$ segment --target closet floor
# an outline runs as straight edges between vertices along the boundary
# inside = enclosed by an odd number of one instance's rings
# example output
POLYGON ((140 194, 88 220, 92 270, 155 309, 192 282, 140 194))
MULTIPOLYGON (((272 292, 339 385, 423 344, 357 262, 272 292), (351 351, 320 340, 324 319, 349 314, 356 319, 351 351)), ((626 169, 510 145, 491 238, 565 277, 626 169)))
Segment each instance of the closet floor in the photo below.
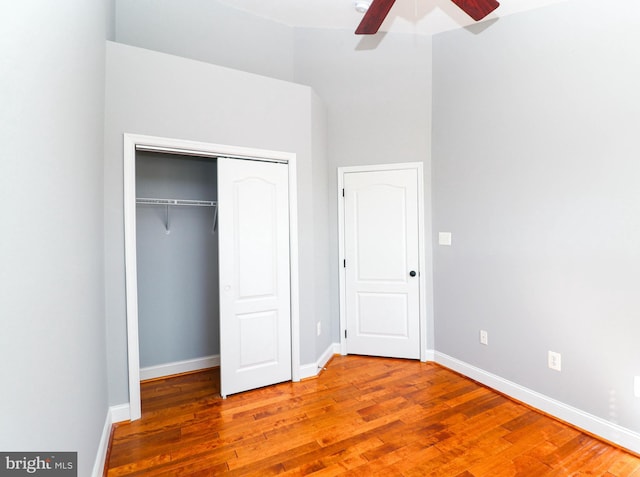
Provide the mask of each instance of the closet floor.
POLYGON ((478 477, 483 476, 575 476, 640 477, 640 459, 505 397, 456 373, 432 363, 350 355, 334 357, 319 377, 296 383, 285 383, 230 396, 225 401, 219 397, 219 370, 215 369, 144 383, 142 387, 142 420, 117 425, 113 434, 106 476, 128 476, 299 475, 426 476, 478 477))

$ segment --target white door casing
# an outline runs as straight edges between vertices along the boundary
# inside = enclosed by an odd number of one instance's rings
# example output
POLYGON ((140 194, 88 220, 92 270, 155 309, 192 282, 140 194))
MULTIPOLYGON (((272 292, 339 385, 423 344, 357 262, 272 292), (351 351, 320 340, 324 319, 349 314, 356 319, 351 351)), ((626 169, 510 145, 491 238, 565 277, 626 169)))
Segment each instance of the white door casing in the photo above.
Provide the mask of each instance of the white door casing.
POLYGON ((418 359, 425 359, 424 347, 424 295, 421 289, 420 271, 423 266, 421 251, 421 168, 415 166, 390 165, 367 168, 345 168, 338 173, 345 193, 342 199, 341 238, 343 263, 341 311, 343 330, 343 353, 418 359))
POLYGON ((291 379, 289 248, 288 177, 287 164, 224 158, 218 158, 218 169, 220 310, 220 340, 221 396, 228 395, 291 379))

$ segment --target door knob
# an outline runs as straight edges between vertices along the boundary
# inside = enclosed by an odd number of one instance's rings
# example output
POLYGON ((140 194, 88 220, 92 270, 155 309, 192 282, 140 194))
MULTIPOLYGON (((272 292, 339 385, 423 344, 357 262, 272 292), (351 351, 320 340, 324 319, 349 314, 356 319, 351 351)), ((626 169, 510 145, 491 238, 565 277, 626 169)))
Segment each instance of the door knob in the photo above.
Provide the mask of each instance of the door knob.
POLYGON ((415 277, 417 275, 416 271, 412 271, 414 270, 410 271, 409 275, 412 277, 415 277))

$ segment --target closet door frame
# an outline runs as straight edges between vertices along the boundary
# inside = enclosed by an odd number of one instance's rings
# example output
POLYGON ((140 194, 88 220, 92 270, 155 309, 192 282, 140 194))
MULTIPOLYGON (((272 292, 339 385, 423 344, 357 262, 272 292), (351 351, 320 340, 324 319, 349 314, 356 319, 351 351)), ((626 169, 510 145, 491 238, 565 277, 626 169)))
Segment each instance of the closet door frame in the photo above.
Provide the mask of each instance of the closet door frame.
POLYGON ((124 203, 125 269, 129 397, 129 417, 132 421, 141 418, 139 342, 138 315, 136 239, 136 167, 136 151, 145 151, 214 158, 225 157, 286 163, 288 167, 289 195, 290 282, 291 318, 291 346, 292 382, 301 381, 300 364, 298 242, 297 205, 296 154, 283 152, 208 143, 161 137, 131 134, 125 133, 123 138, 124 152, 124 203))

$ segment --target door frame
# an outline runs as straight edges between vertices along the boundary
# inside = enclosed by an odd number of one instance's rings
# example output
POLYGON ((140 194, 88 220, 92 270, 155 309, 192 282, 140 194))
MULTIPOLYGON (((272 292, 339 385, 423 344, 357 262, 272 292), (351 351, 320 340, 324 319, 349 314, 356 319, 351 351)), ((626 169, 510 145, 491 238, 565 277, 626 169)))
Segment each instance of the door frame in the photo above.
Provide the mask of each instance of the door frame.
POLYGON ((129 403, 130 420, 138 420, 141 416, 139 341, 137 277, 136 228, 136 151, 146 151, 215 158, 221 156, 249 160, 256 160, 286 163, 288 168, 289 202, 290 277, 291 333, 291 351, 292 381, 300 381, 299 284, 297 197, 296 155, 292 153, 224 145, 171 138, 124 133, 123 137, 124 187, 124 217, 125 273, 127 332, 129 403))
POLYGON ((339 265, 339 285, 340 345, 341 355, 347 355, 347 349, 345 335, 347 327, 346 314, 346 272, 342 262, 345 258, 345 219, 343 190, 344 186, 344 178, 346 173, 404 170, 411 169, 417 171, 418 219, 419 297, 419 317, 420 361, 427 362, 427 312, 426 293, 427 275, 425 253, 424 210, 424 188, 423 163, 418 162, 403 163, 341 167, 337 168, 338 182, 338 201, 339 265))

